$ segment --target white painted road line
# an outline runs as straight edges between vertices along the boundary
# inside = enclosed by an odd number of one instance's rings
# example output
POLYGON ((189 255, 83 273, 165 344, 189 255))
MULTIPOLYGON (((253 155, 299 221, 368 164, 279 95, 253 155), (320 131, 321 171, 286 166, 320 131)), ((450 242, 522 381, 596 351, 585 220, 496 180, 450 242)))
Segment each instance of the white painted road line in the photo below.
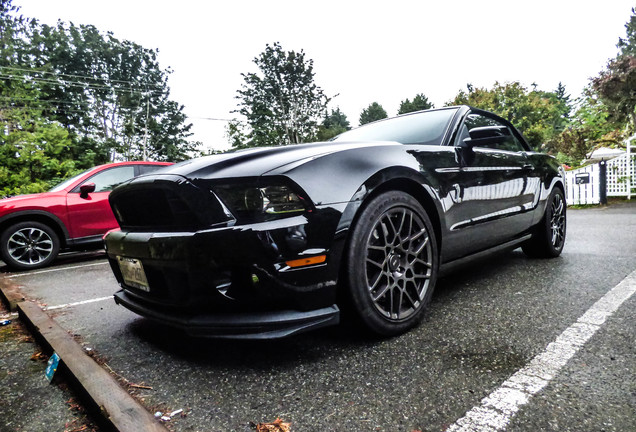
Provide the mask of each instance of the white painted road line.
POLYGON ((18 273, 5 276, 3 277, 7 279, 18 277, 34 275, 46 273, 73 269, 87 267, 102 265, 108 264, 108 260, 103 262, 95 263, 66 267, 61 267, 45 270, 31 272, 25 273, 18 273))
POLYGON ((571 326, 560 335, 551 343, 525 367, 514 374, 497 389, 481 401, 481 405, 473 408, 448 428, 447 432, 482 432, 503 431, 523 405, 527 404, 531 398, 545 387, 590 338, 594 335, 611 315, 627 300, 636 292, 636 271, 633 271, 622 281, 608 292, 589 309, 571 326))
POLYGON ((43 310, 47 311, 69 307, 86 304, 102 301, 107 300, 112 300, 114 296, 110 296, 91 299, 77 302, 64 304, 61 305, 51 306, 44 307, 43 310))

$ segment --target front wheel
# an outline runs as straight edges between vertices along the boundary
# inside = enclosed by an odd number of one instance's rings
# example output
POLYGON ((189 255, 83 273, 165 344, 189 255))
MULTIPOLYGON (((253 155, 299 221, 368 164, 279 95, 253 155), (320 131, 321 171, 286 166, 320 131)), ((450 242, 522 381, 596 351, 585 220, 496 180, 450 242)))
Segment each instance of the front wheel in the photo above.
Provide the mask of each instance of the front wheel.
POLYGON ((392 191, 377 196, 363 209, 353 229, 347 253, 347 281, 353 308, 366 328, 379 335, 390 336, 401 334, 419 323, 431 298, 437 277, 438 261, 437 243, 430 219, 417 200, 404 192, 392 191))
POLYGON ((0 237, 0 255, 5 263, 12 269, 21 270, 26 270, 40 268, 50 264, 56 257, 59 251, 60 245, 59 238, 55 231, 48 226, 38 222, 20 222, 9 227, 4 231, 0 237))
POLYGON ((544 258, 552 258, 560 255, 564 247, 566 232, 566 202, 562 191, 558 188, 554 188, 548 199, 544 216, 540 222, 533 230, 532 238, 522 245, 522 249, 529 257, 544 258))

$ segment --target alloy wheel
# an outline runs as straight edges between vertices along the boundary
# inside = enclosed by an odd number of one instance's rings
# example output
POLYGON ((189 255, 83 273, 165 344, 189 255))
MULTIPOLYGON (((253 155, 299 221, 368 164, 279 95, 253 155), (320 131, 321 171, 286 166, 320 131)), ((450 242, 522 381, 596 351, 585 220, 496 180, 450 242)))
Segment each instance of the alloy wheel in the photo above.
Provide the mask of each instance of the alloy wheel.
POLYGON ((560 194, 555 194, 551 204, 551 218, 550 225, 552 246, 556 249, 560 249, 563 244, 565 236, 565 204, 563 198, 560 194))
POLYGON ((429 235, 423 220, 417 213, 406 207, 395 207, 387 211, 377 220, 370 233, 367 243, 366 272, 366 281, 369 294, 376 309, 386 318, 393 321, 400 321, 406 319, 417 311, 424 300, 429 288, 433 266, 433 253, 429 235))
POLYGON ((28 265, 35 265, 42 262, 51 256, 53 252, 53 241, 49 234, 39 228, 22 228, 12 234, 9 238, 7 244, 7 249, 10 256, 16 261, 21 264, 28 265))

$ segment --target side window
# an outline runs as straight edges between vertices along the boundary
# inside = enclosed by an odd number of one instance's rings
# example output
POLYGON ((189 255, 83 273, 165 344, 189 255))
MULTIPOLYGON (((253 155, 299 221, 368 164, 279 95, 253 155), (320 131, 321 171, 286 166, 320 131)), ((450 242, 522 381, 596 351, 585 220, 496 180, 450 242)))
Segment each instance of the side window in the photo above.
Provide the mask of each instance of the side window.
POLYGON ((138 165, 139 173, 139 175, 147 174, 149 173, 165 167, 166 166, 160 165, 149 165, 141 164, 143 165, 138 165))
POLYGON ((492 118, 473 113, 468 115, 460 129, 460 133, 458 136, 458 140, 462 140, 470 136, 470 131, 476 128, 489 127, 498 127, 503 128, 506 138, 498 142, 487 145, 481 145, 481 147, 518 152, 526 150, 521 143, 514 135, 507 126, 492 118))
MULTIPOLYGON (((84 183, 95 183, 96 187, 94 192, 99 192, 110 191, 123 182, 135 176, 134 173, 134 166, 129 165, 109 169, 102 171, 87 179, 84 183)), ((75 190, 72 192, 76 192, 79 190, 75 190)))

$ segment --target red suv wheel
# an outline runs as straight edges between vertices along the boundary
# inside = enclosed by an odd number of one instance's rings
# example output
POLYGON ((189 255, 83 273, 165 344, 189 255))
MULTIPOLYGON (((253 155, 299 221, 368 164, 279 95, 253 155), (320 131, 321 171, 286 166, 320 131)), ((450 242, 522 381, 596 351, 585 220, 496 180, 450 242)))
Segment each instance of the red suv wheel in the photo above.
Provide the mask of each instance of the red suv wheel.
POLYGON ((37 222, 21 222, 11 226, 3 232, 0 238, 0 254, 3 260, 9 267, 19 270, 36 269, 50 264, 56 257, 59 251, 60 243, 58 235, 47 225, 37 222))

